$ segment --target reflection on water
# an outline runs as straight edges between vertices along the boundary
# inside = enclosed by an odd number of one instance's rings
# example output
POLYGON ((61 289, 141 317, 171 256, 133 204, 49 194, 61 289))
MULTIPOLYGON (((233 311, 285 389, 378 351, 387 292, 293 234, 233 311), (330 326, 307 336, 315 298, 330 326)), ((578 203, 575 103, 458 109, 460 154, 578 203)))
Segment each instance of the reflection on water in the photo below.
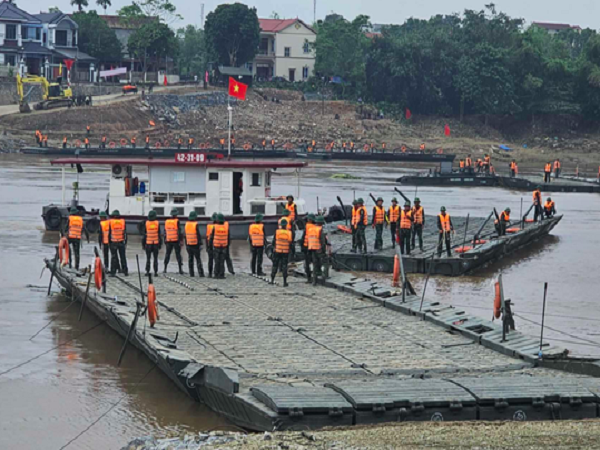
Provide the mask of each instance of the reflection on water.
MULTIPOLYGON (((141 383, 137 384, 152 366, 142 354, 130 348, 120 369, 115 365, 123 340, 104 324, 75 339, 99 322, 86 310, 81 322, 76 321, 80 306, 75 305, 65 311, 33 340, 28 339, 70 304, 61 296, 46 297, 48 272, 41 278, 42 258, 51 256, 57 241, 57 234, 44 232, 40 215, 42 205, 61 200, 60 170, 50 167, 47 160, 12 156, 0 156, 0 287, 0 337, 0 373, 47 350, 45 355, 20 368, 0 377, 0 448, 59 448, 82 431, 121 398, 120 404, 69 448, 117 448, 133 436, 182 428, 205 429, 228 426, 225 421, 186 397, 160 370, 153 370, 141 383)), ((593 194, 556 194, 552 196, 564 218, 551 235, 520 251, 467 277, 455 278, 434 277, 429 281, 426 299, 451 303, 487 319, 492 317, 492 279, 503 271, 506 297, 513 299, 517 327, 523 332, 538 335, 540 321, 544 281, 549 283, 546 325, 573 336, 546 329, 544 335, 582 355, 600 355, 600 338, 597 331, 600 318, 597 291, 600 286, 595 271, 600 240, 596 225, 600 222, 600 196, 593 194)), ((415 168, 402 168, 387 164, 366 164, 318 162, 303 170, 300 192, 311 210, 321 207, 337 204, 337 195, 347 204, 355 197, 382 196, 388 205, 394 194, 395 178, 415 168), (334 173, 347 173, 361 178, 356 180, 331 179, 334 173)), ((493 205, 498 209, 508 207, 518 214, 522 199, 527 209, 531 194, 488 188, 408 188, 402 189, 408 197, 419 196, 428 214, 435 214, 443 204, 451 215, 487 216, 493 205)), ((108 169, 80 174, 81 201, 88 208, 104 206, 108 182, 108 169)), ((273 178, 274 195, 297 194, 297 178, 279 171, 273 178)), ((247 242, 235 242, 232 255, 238 268, 247 268, 249 252, 247 242)), ((142 254, 139 237, 131 237, 128 253, 133 266, 135 254, 142 254)), ((93 244, 83 244, 82 262, 92 262, 93 244)), ((425 277, 414 275, 410 279, 420 293, 425 277)), ((69 186, 76 178, 71 172, 66 179, 69 186)))

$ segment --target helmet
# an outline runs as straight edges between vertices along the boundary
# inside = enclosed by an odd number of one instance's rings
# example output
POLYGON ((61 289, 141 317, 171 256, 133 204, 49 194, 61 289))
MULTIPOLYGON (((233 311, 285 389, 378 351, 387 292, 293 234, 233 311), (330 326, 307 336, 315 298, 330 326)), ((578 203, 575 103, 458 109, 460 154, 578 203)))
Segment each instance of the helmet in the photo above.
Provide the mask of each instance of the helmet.
POLYGON ((383 202, 383 198, 382 197, 378 197, 376 201, 377 202, 381 202, 379 201, 383 202))
POLYGON ((217 222, 222 223, 224 222, 224 215, 222 213, 218 213, 216 218, 217 222))
POLYGON ((101 211, 99 214, 100 218, 107 218, 108 216, 106 212, 105 211, 101 211))
POLYGON ((176 208, 172 208, 172 209, 170 213, 171 216, 174 217, 175 217, 179 215, 179 210, 176 208))
POLYGON ((325 220, 323 216, 320 215, 316 217, 316 223, 320 224, 324 224, 325 222, 325 220))
POLYGON ((416 197, 414 200, 415 203, 420 202, 420 198, 416 197))
POLYGON ((391 201, 395 203, 399 202, 398 201, 396 197, 393 197, 391 201))
POLYGON ((262 221, 264 216, 262 215, 264 214, 256 214, 255 218, 255 222, 260 222, 262 221))
POLYGON ((542 189, 541 188, 541 186, 539 185, 535 188, 538 190, 542 189))
POLYGON ((283 228, 284 228, 288 225, 288 221, 284 219, 283 218, 280 222, 280 226, 283 228))
POLYGON ((358 198, 357 200, 358 204, 364 204, 364 200, 362 198, 358 198))
POLYGON ((286 209, 283 211, 283 216, 288 216, 290 213, 290 211, 286 209))
POLYGON ((353 200, 352 203, 352 205, 358 205, 358 202, 355 200, 353 200))
POLYGON ((114 210, 111 215, 111 216, 115 217, 119 217, 120 215, 120 214, 119 210, 114 210))
POLYGON ((505 211, 505 212, 510 213, 511 211, 511 209, 510 208, 506 208, 505 211))
POLYGON ((148 219, 151 220, 155 220, 157 216, 157 215, 156 211, 152 210, 151 210, 148 215, 148 219))
POLYGON ((446 210, 445 206, 442 206, 440 209, 441 212, 445 212, 446 210))
POLYGON ((195 211, 191 211, 189 215, 189 220, 197 220, 198 218, 197 212, 195 211))
POLYGON ((75 207, 71 207, 69 212, 71 213, 69 214, 78 214, 79 210, 75 207))
POLYGON ((406 201, 404 205, 406 207, 410 207, 411 205, 410 201, 406 201))
POLYGON ((212 214, 211 219, 214 221, 218 220, 217 219, 218 214, 216 212, 212 214))
POLYGON ((548 196, 547 201, 551 201, 551 197, 549 197, 548 196))
POLYGON ((289 200, 291 199, 293 201, 294 199, 293 194, 292 196, 291 194, 287 196, 286 199, 289 200))
POLYGON ((309 215, 308 213, 307 220, 311 221, 315 221, 316 217, 313 213, 310 213, 309 215))

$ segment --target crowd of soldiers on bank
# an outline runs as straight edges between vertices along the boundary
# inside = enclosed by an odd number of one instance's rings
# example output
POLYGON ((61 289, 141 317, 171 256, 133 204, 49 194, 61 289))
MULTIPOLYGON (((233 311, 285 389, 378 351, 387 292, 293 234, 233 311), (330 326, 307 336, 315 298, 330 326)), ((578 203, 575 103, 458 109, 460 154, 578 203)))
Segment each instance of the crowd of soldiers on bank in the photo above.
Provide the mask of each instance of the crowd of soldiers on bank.
MULTIPOLYGON (((484 159, 478 158, 475 161, 470 154, 465 158, 459 160, 459 173, 472 174, 485 174, 493 176, 497 175, 495 167, 492 163, 491 158, 488 154, 485 154, 484 159)), ((562 171, 562 165, 560 159, 556 158, 554 161, 550 161, 544 164, 544 183, 550 183, 552 172, 555 178, 559 178, 562 171)), ((515 159, 512 159, 508 165, 510 176, 514 178, 518 175, 519 171, 518 165, 515 159)), ((599 166, 598 178, 600 181, 600 168, 599 166)))
MULTIPOLYGON (((171 218, 165 221, 163 234, 155 211, 150 211, 142 227, 142 247, 146 253, 145 275, 151 274, 151 267, 157 277, 159 269, 159 254, 164 243, 166 250, 164 260, 163 273, 167 273, 172 252, 177 260, 179 274, 184 274, 181 247, 185 244, 188 256, 188 265, 189 275, 194 277, 196 267, 199 278, 205 276, 201 253, 203 240, 198 223, 198 214, 193 210, 189 215, 188 220, 183 227, 178 217, 179 211, 175 207, 171 212, 171 218)), ((126 222, 115 209, 109 217, 105 211, 100 212, 100 227, 98 237, 98 242, 102 251, 105 267, 110 268, 109 275, 114 277, 118 271, 128 277, 128 269, 126 253, 127 243, 126 222)), ((221 213, 215 213, 212 217, 213 222, 207 225, 205 240, 208 263, 208 276, 217 279, 225 279, 225 265, 230 274, 235 275, 230 253, 230 241, 229 224, 221 213)), ((287 288, 288 266, 289 258, 294 256, 296 221, 298 216, 294 197, 290 195, 272 241, 273 250, 271 280, 272 285, 278 271, 283 274, 283 286, 287 288)), ((330 248, 323 226, 325 222, 324 217, 308 214, 300 242, 304 257, 307 281, 316 284, 319 276, 324 276, 321 269, 325 262, 324 257, 330 248)), ((252 274, 259 276, 267 276, 263 271, 263 256, 267 243, 262 214, 256 214, 254 222, 248 228, 248 240, 252 254, 251 265, 252 274)), ((89 235, 78 209, 72 208, 64 231, 73 255, 76 269, 79 269, 81 240, 84 232, 89 244, 89 235)))

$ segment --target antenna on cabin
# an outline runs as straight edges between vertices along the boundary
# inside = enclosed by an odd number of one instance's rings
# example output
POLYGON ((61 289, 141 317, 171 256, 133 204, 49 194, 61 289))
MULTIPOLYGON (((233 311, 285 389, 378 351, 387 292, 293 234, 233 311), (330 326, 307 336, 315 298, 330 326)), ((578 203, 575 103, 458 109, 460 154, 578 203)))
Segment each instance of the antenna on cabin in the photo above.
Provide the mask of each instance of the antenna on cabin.
POLYGON ((201 6, 201 23, 200 25, 203 30, 204 26, 204 3, 202 3, 201 6))

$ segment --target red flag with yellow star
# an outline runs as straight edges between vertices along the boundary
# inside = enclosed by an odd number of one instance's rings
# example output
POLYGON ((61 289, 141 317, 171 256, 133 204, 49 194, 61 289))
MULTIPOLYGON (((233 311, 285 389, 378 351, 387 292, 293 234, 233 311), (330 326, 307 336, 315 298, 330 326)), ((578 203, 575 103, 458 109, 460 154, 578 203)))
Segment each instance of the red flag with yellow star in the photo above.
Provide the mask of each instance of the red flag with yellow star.
POLYGON ((229 80, 229 95, 236 98, 241 100, 245 100, 247 91, 248 85, 236 81, 234 78, 230 77, 229 80))

